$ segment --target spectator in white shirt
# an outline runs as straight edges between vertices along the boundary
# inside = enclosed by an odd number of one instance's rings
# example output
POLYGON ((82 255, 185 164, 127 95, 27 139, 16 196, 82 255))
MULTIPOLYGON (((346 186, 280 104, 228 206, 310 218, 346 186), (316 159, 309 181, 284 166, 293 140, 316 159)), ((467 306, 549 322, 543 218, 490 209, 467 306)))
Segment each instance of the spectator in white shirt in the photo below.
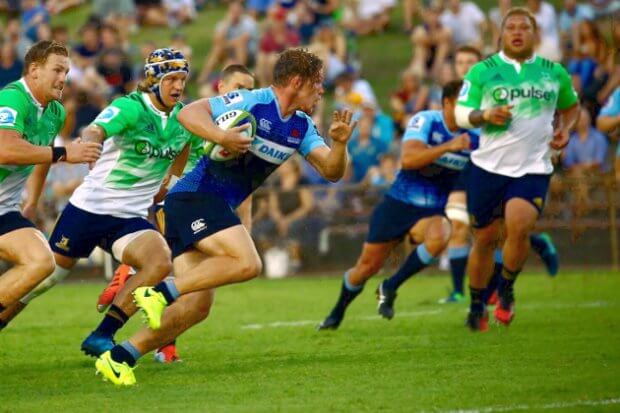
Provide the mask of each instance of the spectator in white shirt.
POLYGON ((453 42, 455 47, 466 45, 474 46, 480 49, 483 49, 483 36, 486 29, 486 19, 484 14, 480 8, 473 2, 462 2, 459 0, 448 0, 446 9, 442 14, 440 18, 441 24, 451 30, 453 42))
POLYGON ((528 8, 534 15, 536 19, 540 35, 540 40, 536 52, 543 57, 553 61, 560 61, 562 57, 562 52, 560 46, 560 41, 556 13, 554 7, 550 4, 541 0, 527 0, 526 4, 528 8))

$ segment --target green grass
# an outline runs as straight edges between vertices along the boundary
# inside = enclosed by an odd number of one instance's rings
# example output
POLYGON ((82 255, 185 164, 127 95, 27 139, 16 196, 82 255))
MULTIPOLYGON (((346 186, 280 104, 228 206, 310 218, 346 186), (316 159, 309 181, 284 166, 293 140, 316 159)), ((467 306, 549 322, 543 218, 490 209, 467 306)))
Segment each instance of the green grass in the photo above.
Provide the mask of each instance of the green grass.
MULTIPOLYGON (((32 411, 223 411, 295 412, 360 411, 438 411, 526 405, 538 410, 548 404, 620 398, 620 297, 620 278, 617 273, 573 273, 550 279, 541 275, 526 274, 519 280, 517 318, 510 330, 494 326, 487 334, 472 334, 462 326, 467 305, 443 306, 434 303, 447 292, 447 277, 418 277, 400 289, 395 319, 389 322, 375 318, 374 288, 378 280, 372 280, 364 294, 351 307, 347 319, 338 332, 317 333, 313 321, 306 325, 273 327, 268 324, 279 321, 318 320, 325 316, 336 297, 340 282, 338 278, 296 278, 279 281, 257 280, 220 289, 210 318, 181 338, 178 345, 185 362, 171 366, 156 364, 149 355, 142 360, 136 371, 139 386, 120 390, 94 376, 94 362, 79 352, 79 343, 101 318, 93 309, 101 284, 64 284, 34 302, 0 337, 0 412, 32 411), (242 327, 255 323, 264 328, 250 329, 242 327)), ((605 406, 563 407, 562 411, 619 411, 619 403, 605 406)), ((138 316, 119 334, 121 339, 138 327, 138 316)))

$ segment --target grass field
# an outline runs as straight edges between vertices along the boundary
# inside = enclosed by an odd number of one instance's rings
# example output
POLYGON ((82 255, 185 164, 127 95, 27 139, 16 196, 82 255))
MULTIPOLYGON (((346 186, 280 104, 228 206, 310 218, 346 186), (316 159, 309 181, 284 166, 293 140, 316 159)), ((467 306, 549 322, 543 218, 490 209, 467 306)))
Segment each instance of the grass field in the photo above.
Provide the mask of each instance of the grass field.
MULTIPOLYGON (((210 319, 182 337, 178 344, 185 362, 166 366, 155 363, 150 355, 143 359, 136 371, 138 387, 117 389, 94 376, 93 361, 79 353, 79 343, 101 318, 93 309, 101 284, 64 284, 37 300, 0 335, 0 412, 27 411, 116 411, 210 411, 311 412, 346 411, 450 411, 460 409, 480 411, 546 410, 571 411, 620 411, 620 274, 594 272, 563 274, 554 280, 538 274, 524 274, 517 286, 517 319, 510 329, 495 327, 485 334, 472 334, 462 326, 467 305, 441 306, 434 303, 447 292, 448 278, 427 276, 414 279, 401 289, 394 320, 387 322, 375 316, 374 287, 378 280, 371 280, 364 294, 350 307, 349 316, 338 332, 318 333, 313 327, 330 309, 339 287, 339 278, 295 278, 278 281, 257 280, 219 290, 210 319)), ((138 316, 119 334, 121 339, 137 328, 138 316)))

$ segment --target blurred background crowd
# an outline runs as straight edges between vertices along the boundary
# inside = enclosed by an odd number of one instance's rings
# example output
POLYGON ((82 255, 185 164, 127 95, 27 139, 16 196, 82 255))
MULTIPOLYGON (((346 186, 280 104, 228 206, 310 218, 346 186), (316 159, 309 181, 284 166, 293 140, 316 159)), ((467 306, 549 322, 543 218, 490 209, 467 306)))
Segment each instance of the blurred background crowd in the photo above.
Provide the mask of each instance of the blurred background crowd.
MULTIPOLYGON (((363 237, 364 226, 374 202, 397 175, 401 134, 410 116, 421 110, 441 108, 441 86, 456 77, 453 59, 455 50, 464 45, 476 47, 484 56, 497 51, 499 26, 503 15, 511 6, 525 6, 535 14, 541 32, 537 53, 566 65, 585 107, 567 148, 558 157, 547 222, 551 226, 570 226, 573 242, 588 227, 603 226, 614 207, 604 186, 617 193, 611 181, 620 181, 620 152, 616 152, 615 138, 598 131, 594 125, 600 109, 620 85, 620 1, 612 0, 577 1, 559 0, 552 3, 539 0, 484 2, 453 0, 101 0, 1 0, 0 88, 21 76, 24 55, 33 42, 50 38, 70 46, 72 64, 63 101, 68 117, 58 141, 73 140, 114 97, 132 91, 141 78, 144 59, 153 48, 171 46, 183 51, 191 62, 192 72, 185 101, 214 95, 219 73, 229 63, 245 64, 253 70, 259 87, 269 85, 277 54, 289 47, 306 47, 324 59, 326 96, 313 118, 321 131, 326 129, 332 109, 347 107, 355 111, 360 124, 348 147, 352 164, 343 183, 328 186, 305 162, 294 158, 279 170, 254 200, 254 236, 266 257, 286 257, 288 272, 303 268, 305 257, 330 253, 330 244, 342 238, 363 237), (370 62, 364 46, 366 38, 375 38, 374 48, 379 50, 370 62), (384 67, 393 60, 381 57, 394 54, 404 56, 402 67, 384 67), (218 15, 215 24, 204 25, 207 16, 218 15)), ((39 224, 47 231, 89 169, 84 165, 57 164, 51 169, 39 224)))

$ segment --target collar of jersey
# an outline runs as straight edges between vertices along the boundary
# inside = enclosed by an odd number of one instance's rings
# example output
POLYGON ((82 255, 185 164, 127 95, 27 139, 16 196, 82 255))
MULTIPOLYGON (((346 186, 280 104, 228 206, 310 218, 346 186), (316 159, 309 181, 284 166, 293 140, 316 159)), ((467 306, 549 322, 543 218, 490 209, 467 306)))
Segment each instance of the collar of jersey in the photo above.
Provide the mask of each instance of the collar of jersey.
POLYGON ((276 106, 277 112, 279 119, 283 122, 290 120, 295 113, 294 113, 289 116, 285 118, 282 117, 281 109, 279 103, 277 96, 273 90, 274 89, 270 86, 268 89, 272 96, 276 106))
POLYGON ((141 92, 142 96, 143 99, 146 104, 154 113, 162 118, 168 119, 169 115, 167 113, 160 110, 156 107, 154 105, 151 100, 149 95, 147 93, 141 92))
MULTIPOLYGON (((501 50, 498 54, 501 59, 505 62, 512 65, 517 66, 521 66, 521 63, 516 60, 510 58, 502 51, 501 50)), ((529 64, 534 63, 537 57, 535 53, 534 53, 531 58, 530 58, 523 63, 529 64)))
POLYGON ((40 103, 34 96, 28 86, 24 78, 23 77, 19 79, 19 81, 28 95, 29 95, 31 99, 36 106, 39 111, 42 112, 44 108, 40 103))

